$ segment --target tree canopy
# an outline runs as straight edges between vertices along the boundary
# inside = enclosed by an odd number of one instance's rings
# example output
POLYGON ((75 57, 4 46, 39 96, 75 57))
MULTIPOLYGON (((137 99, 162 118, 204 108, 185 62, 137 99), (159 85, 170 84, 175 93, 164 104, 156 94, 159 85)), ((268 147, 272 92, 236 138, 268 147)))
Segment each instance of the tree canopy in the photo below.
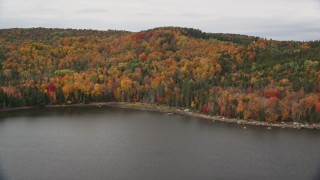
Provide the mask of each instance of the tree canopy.
POLYGON ((288 121, 319 123, 320 119, 320 41, 305 42, 267 40, 263 38, 241 35, 205 33, 199 30, 189 28, 165 27, 138 32, 82 30, 68 29, 47 29, 43 28, 21 29, 0 29, 0 108, 52 104, 81 103, 108 101, 146 102, 178 107, 190 108, 200 112, 232 118, 252 119, 269 122, 288 121))

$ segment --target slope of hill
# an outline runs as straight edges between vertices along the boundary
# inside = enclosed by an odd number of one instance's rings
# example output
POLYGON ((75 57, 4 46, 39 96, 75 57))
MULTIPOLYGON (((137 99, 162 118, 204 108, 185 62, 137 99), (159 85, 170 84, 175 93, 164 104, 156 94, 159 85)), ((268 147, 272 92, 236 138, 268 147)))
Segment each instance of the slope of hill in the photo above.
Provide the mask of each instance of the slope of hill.
POLYGON ((118 101, 155 103, 178 107, 184 107, 210 114, 246 119, 252 119, 269 122, 282 121, 293 121, 315 123, 320 123, 320 41, 303 42, 267 40, 263 38, 241 35, 205 33, 195 29, 171 27, 164 27, 139 32, 60 29, 35 28, 31 29, 0 29, 0 108, 37 105, 75 103, 84 103, 102 101, 118 101))

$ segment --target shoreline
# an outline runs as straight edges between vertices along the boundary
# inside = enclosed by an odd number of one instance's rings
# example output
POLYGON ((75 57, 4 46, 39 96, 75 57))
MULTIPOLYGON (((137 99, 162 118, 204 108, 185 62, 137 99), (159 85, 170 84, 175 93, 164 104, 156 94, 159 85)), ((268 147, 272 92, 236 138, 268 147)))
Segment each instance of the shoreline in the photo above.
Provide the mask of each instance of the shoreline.
POLYGON ((230 123, 241 125, 262 126, 267 127, 267 129, 271 129, 273 127, 277 128, 300 129, 315 129, 320 130, 320 124, 305 124, 292 122, 288 123, 283 122, 279 123, 270 123, 252 120, 232 119, 219 116, 212 116, 198 112, 188 110, 186 111, 181 108, 176 108, 160 105, 143 103, 137 102, 138 103, 116 102, 93 102, 95 103, 83 104, 57 105, 34 106, 16 107, 14 108, 0 109, 0 112, 5 112, 25 109, 42 108, 48 108, 71 107, 84 107, 95 106, 100 107, 104 106, 111 107, 126 109, 132 109, 146 111, 160 112, 170 114, 178 114, 186 116, 210 120, 213 122, 217 121, 221 122, 230 123))

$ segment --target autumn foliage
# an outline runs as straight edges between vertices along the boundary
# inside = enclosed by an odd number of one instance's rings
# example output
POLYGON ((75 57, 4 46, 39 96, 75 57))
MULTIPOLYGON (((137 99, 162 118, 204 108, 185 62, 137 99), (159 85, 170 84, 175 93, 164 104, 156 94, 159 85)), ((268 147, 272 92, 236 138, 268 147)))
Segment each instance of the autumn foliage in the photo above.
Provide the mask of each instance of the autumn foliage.
POLYGON ((189 108, 199 112, 233 118, 252 119, 269 122, 290 121, 316 123, 320 122, 320 41, 308 42, 277 41, 256 37, 240 35, 203 33, 199 30, 184 28, 167 27, 157 28, 136 33, 121 31, 105 31, 37 28, 29 29, 0 29, 0 108, 53 104, 84 103, 103 101, 117 101, 154 103, 177 107, 189 108))

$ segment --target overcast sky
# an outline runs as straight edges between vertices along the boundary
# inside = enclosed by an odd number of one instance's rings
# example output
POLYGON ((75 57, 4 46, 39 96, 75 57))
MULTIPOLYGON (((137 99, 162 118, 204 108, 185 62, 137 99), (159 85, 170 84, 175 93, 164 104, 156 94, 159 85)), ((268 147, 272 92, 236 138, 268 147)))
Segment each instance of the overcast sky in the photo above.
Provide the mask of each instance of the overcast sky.
POLYGON ((252 35, 280 40, 320 40, 320 0, 49 0, 0 0, 0 28, 27 27, 47 27, 93 29, 98 29, 102 30, 113 29, 137 31, 163 26, 179 26, 196 28, 206 32, 234 33, 252 35))

